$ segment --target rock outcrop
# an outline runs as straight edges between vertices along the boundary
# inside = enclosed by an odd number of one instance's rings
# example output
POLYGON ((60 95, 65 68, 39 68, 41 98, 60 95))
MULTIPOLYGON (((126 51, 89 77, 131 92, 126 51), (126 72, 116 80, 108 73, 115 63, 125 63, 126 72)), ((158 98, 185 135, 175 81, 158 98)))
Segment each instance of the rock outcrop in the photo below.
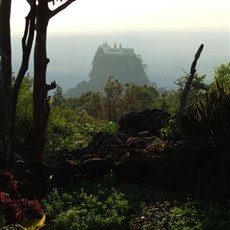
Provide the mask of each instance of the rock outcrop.
POLYGON ((116 43, 112 49, 107 43, 102 44, 104 45, 99 46, 95 54, 92 64, 92 69, 89 74, 89 81, 84 81, 80 83, 74 88, 68 90, 65 95, 67 97, 74 97, 79 96, 83 93, 90 92, 103 92, 104 87, 110 76, 112 76, 120 82, 124 84, 129 83, 133 83, 141 86, 150 84, 145 70, 145 66, 142 61, 140 55, 135 54, 133 49, 122 48, 121 45, 117 48, 116 43))

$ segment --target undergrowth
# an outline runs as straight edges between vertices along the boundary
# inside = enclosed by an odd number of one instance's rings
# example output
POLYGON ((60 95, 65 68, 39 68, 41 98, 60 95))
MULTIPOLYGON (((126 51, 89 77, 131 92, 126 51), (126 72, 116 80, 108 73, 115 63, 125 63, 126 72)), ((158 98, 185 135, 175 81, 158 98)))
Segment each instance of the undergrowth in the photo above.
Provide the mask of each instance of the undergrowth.
POLYGON ((121 182, 113 178, 108 178, 104 180, 88 181, 80 180, 73 185, 70 185, 63 189, 54 189, 42 202, 44 208, 50 217, 50 221, 47 224, 46 229, 67 230, 87 230, 92 229, 97 230, 113 230, 117 229, 121 230, 125 229, 140 230, 176 230, 214 230, 230 229, 230 207, 227 205, 214 204, 199 200, 194 197, 186 198, 186 195, 178 194, 172 191, 163 190, 154 185, 144 184, 127 183, 121 182))

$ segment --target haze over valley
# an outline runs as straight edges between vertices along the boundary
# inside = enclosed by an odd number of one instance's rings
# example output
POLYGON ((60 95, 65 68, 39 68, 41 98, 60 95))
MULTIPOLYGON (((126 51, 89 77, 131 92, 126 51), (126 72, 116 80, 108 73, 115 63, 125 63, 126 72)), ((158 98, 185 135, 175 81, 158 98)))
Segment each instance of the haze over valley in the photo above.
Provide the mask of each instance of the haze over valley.
MULTIPOLYGON (((89 80, 89 74, 92 68, 92 62, 97 48, 105 42, 112 46, 116 43, 119 47, 120 43, 125 48, 133 48, 136 54, 138 54, 142 57, 143 63, 147 65, 146 71, 149 80, 156 83, 159 87, 163 87, 167 89, 175 87, 174 81, 186 73, 188 73, 195 54, 200 44, 204 43, 204 49, 198 62, 197 67, 197 72, 201 75, 206 74, 206 81, 212 81, 215 67, 230 60, 229 41, 229 33, 226 31, 194 32, 190 31, 172 32, 154 31, 156 32, 141 32, 100 33, 94 34, 80 34, 52 35, 48 36, 48 57, 50 60, 47 71, 47 82, 55 80, 62 88, 65 91, 76 86, 80 82, 89 80)), ((21 60, 21 56, 20 37, 13 36, 12 40, 13 56, 13 71, 17 73, 21 60)), ((31 62, 29 72, 33 77, 33 67, 31 62)))

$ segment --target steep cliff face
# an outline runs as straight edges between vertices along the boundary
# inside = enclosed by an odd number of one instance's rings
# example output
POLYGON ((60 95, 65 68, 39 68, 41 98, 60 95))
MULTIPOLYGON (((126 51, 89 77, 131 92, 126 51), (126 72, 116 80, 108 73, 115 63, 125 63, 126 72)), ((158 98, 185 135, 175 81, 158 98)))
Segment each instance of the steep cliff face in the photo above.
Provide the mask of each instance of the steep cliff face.
POLYGON ((128 83, 132 82, 136 84, 141 85, 148 84, 148 79, 145 72, 141 57, 136 55, 132 49, 125 49, 120 46, 118 49, 115 44, 114 49, 105 44, 99 47, 94 57, 93 62, 92 70, 90 73, 90 81, 97 82, 103 84, 106 82, 109 76, 113 76, 118 80, 123 83, 128 83))
POLYGON ((120 44, 119 49, 116 45, 112 48, 106 43, 102 44, 104 45, 99 46, 94 57, 92 65, 92 69, 89 75, 90 80, 87 82, 82 82, 78 84, 75 88, 67 91, 66 96, 77 96, 83 93, 90 91, 103 91, 105 84, 110 76, 112 76, 116 79, 123 83, 134 83, 137 85, 148 85, 149 81, 145 71, 145 66, 142 61, 140 55, 136 55, 133 49, 122 48, 120 44))

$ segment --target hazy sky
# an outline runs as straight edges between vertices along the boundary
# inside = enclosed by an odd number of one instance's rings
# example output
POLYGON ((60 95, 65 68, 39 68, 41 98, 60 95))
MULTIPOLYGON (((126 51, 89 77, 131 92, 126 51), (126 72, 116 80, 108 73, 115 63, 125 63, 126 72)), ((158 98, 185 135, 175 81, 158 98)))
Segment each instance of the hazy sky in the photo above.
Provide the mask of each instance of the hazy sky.
MULTIPOLYGON (((82 33, 105 32, 129 31, 148 30, 228 30, 230 27, 230 0, 143 0, 77 0, 66 9, 51 19, 49 26, 49 33, 82 33)), ((27 14, 29 8, 26 0, 12 0, 12 4, 11 25, 13 34, 22 34, 24 26, 24 19, 27 14)))

